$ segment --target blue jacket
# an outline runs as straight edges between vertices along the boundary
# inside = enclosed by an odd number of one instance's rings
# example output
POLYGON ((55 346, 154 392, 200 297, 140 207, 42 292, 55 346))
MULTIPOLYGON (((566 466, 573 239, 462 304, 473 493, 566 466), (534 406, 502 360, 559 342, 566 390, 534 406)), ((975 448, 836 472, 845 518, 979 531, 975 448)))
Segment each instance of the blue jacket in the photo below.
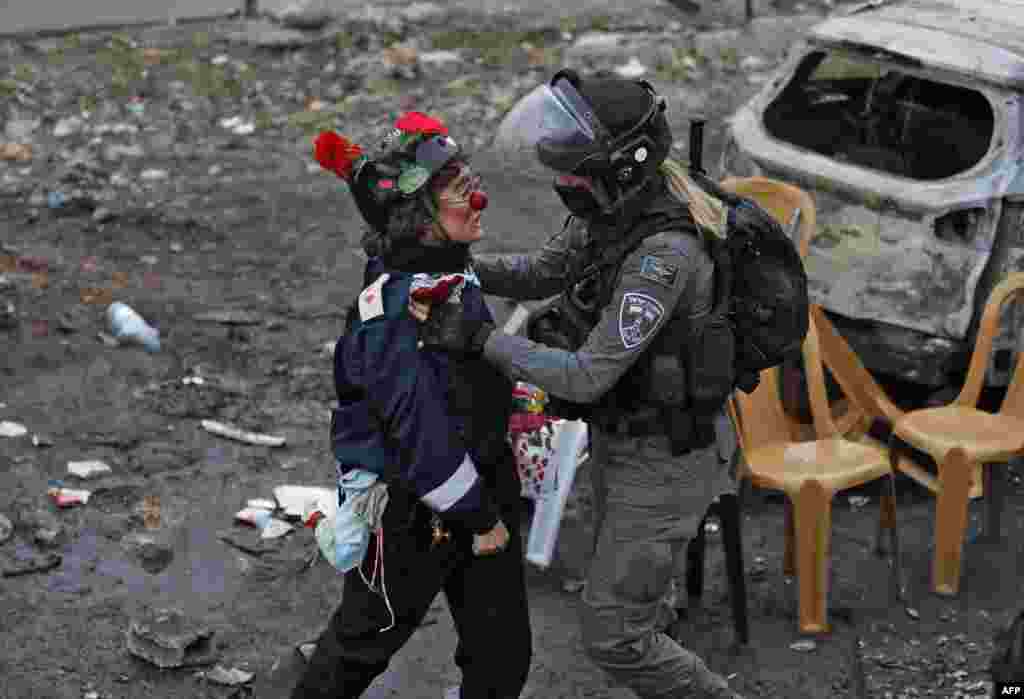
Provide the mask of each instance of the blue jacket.
MULTIPOLYGON (((512 452, 505 441, 512 383, 484 361, 451 357, 448 353, 418 348, 419 324, 406 310, 413 274, 387 269, 379 260, 371 259, 366 270, 367 285, 352 313, 347 333, 340 338, 335 348, 335 381, 340 403, 332 418, 332 446, 340 469, 363 468, 410 489, 422 502, 449 522, 460 522, 478 534, 490 530, 498 520, 494 493, 501 504, 518 498, 518 485, 512 452)), ((479 286, 467 281, 460 298, 470 316, 492 320, 479 286)))

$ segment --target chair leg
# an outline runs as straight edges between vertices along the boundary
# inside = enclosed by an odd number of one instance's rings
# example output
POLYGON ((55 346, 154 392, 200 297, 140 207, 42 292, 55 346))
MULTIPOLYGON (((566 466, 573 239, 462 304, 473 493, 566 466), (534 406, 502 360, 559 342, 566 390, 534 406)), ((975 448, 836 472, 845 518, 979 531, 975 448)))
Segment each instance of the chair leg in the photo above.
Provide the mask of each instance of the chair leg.
POLYGON ((749 642, 749 633, 747 601, 742 545, 741 511, 739 497, 733 493, 721 496, 719 510, 721 518, 731 605, 738 643, 744 645, 749 642))
POLYGON ((788 576, 796 575, 794 514, 792 501, 788 496, 784 504, 784 528, 785 526, 784 539, 783 573, 788 576))
POLYGON ((813 634, 829 632, 830 628, 827 619, 827 604, 829 581, 829 554, 831 534, 831 495, 820 482, 811 480, 804 483, 793 502, 796 545, 797 572, 799 589, 799 627, 801 632, 813 634))
POLYGON ((984 494, 986 514, 986 519, 984 531, 985 539, 991 542, 999 541, 1001 534, 1001 515, 1003 507, 1004 470, 1006 463, 986 463, 984 467, 984 494))
POLYGON ((902 602, 905 598, 905 592, 902 569, 902 562, 899 541, 899 534, 896 509, 896 472, 890 472, 887 478, 888 493, 882 498, 882 504, 889 531, 891 555, 891 593, 893 602, 902 602))
POLYGON ((932 569, 933 591, 938 595, 953 596, 958 593, 964 535, 966 530, 972 465, 962 449, 958 447, 949 451, 939 465, 939 491, 937 495, 935 518, 935 546, 932 569))

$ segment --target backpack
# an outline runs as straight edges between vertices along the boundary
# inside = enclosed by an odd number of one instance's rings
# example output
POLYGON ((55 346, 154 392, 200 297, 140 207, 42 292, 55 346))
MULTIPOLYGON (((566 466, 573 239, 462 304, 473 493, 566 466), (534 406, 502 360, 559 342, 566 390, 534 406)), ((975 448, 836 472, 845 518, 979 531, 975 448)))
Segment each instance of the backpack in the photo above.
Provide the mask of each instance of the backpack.
MULTIPOLYGON (((705 415, 718 411, 736 387, 750 394, 759 384, 759 372, 800 356, 809 321, 808 280, 796 246, 777 221, 755 202, 723 190, 701 173, 691 173, 691 177, 703 189, 726 204, 728 211, 727 238, 723 241, 706 239, 709 254, 715 265, 715 299, 710 313, 689 323, 678 343, 682 361, 687 369, 688 408, 695 413, 705 415)), ((618 265, 648 237, 673 228, 685 221, 686 229, 694 226, 688 211, 680 208, 641 221, 617 242, 605 248, 598 259, 583 272, 581 278, 599 273, 610 266, 618 265)), ((606 285, 599 306, 607 305, 614 285, 606 285)))
POLYGON ((723 190, 708 178, 696 173, 694 180, 706 191, 729 206, 727 240, 709 242, 710 254, 716 266, 716 288, 713 311, 694 327, 697 357, 703 357, 707 370, 719 363, 714 355, 720 351, 714 342, 729 342, 721 327, 727 326, 733 337, 733 374, 731 383, 725 371, 715 380, 714 371, 693 387, 698 405, 704 400, 720 406, 734 386, 750 394, 759 384, 759 372, 800 357, 809 322, 808 279, 796 245, 777 221, 755 202, 723 190))

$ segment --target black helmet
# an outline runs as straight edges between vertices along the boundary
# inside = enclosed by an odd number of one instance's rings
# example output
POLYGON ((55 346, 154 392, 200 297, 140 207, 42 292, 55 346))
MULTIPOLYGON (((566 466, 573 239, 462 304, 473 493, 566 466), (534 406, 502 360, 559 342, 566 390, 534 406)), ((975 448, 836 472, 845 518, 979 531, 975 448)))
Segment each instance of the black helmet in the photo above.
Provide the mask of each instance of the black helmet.
POLYGON ((531 155, 548 173, 591 177, 597 186, 588 196, 592 199, 591 206, 584 206, 577 197, 571 204, 568 199, 572 194, 555 185, 569 208, 577 213, 585 213, 579 209, 591 208, 609 214, 620 210, 651 183, 658 167, 670 153, 672 137, 664 112, 667 105, 648 82, 614 78, 581 79, 573 70, 560 70, 548 83, 535 89, 511 110, 499 128, 496 146, 507 154, 531 155))

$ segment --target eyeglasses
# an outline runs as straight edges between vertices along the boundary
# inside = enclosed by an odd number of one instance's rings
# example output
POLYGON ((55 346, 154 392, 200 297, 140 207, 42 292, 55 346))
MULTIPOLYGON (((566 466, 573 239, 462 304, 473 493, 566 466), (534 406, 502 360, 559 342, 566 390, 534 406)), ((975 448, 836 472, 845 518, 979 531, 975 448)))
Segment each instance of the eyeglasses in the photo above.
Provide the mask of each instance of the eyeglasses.
POLYGON ((487 195, 481 189, 481 177, 464 164, 456 176, 439 195, 439 203, 445 204, 452 207, 461 208, 467 207, 475 211, 480 211, 486 208, 488 201, 487 195))

